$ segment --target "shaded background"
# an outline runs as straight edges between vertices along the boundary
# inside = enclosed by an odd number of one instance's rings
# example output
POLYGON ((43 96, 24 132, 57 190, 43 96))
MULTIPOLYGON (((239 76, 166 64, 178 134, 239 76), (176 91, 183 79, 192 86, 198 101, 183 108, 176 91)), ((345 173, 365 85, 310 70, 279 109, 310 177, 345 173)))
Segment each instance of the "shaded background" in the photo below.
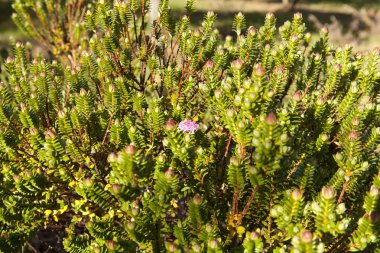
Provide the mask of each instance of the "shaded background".
MULTIPOLYGON (((196 0, 196 11, 191 18, 192 25, 200 25, 204 16, 208 10, 212 10, 218 14, 218 19, 217 26, 223 36, 232 34, 231 28, 234 15, 241 10, 246 16, 248 25, 260 26, 263 22, 266 13, 271 12, 275 13, 278 20, 277 24, 280 25, 285 21, 291 18, 296 11, 302 13, 309 32, 316 35, 322 26, 327 26, 330 32, 331 41, 338 46, 347 44, 351 44, 358 50, 366 50, 380 45, 380 0, 196 0)), ((0 0, 0 51, 17 41, 24 41, 28 40, 27 35, 23 34, 13 23, 11 19, 12 9, 10 0, 0 0)), ((171 5, 175 14, 179 16, 183 15, 186 0, 172 0, 171 5)))

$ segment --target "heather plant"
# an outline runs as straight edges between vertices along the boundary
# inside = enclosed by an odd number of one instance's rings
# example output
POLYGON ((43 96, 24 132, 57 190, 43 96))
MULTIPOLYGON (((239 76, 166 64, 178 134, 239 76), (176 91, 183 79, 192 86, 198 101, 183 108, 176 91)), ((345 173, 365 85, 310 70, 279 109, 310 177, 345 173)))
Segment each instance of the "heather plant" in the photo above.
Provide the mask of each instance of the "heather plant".
POLYGON ((238 13, 232 26, 236 37, 221 38, 215 26, 216 14, 208 12, 200 27, 194 28, 189 24, 194 1, 188 1, 186 8, 188 14, 179 20, 173 18, 167 0, 156 3, 158 15, 150 14, 150 2, 143 0, 117 1, 48 0, 28 1, 15 0, 13 20, 49 51, 49 59, 32 55, 24 45, 16 43, 12 57, 5 60, 6 77, 0 87, 0 160, 1 164, 0 207, 0 252, 18 252, 41 229, 62 231, 64 251, 72 253, 90 252, 379 252, 380 206, 379 196, 380 180, 380 49, 357 54, 352 47, 334 48, 329 44, 327 29, 322 29, 318 39, 312 42, 299 13, 277 29, 275 16, 268 13, 262 28, 246 27, 245 15, 238 13))

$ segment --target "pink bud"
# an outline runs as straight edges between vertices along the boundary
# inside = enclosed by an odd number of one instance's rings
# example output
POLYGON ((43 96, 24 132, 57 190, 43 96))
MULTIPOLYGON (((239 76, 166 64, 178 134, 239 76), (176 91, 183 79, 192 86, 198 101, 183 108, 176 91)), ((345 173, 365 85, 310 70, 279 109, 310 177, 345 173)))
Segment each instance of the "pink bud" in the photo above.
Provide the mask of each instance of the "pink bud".
POLYGON ((256 64, 254 67, 253 71, 255 76, 261 77, 265 75, 266 72, 264 68, 261 64, 256 64))
POLYGON ((291 195, 293 199, 293 200, 298 201, 302 198, 302 194, 300 190, 299 189, 295 189, 295 191, 294 189, 291 195))
POLYGON ((325 187, 323 187, 322 190, 322 197, 327 200, 333 199, 335 196, 335 192, 333 188, 329 186, 325 187))
POLYGON ((306 231, 302 233, 301 236, 301 241, 305 243, 311 243, 313 239, 313 235, 310 231, 306 231))
POLYGON ((243 62, 241 60, 237 59, 238 60, 233 61, 231 65, 233 69, 237 70, 241 70, 243 66, 243 62))
POLYGON ((173 119, 171 118, 169 118, 166 122, 165 124, 165 128, 170 131, 171 130, 173 130, 175 126, 175 123, 173 119))
POLYGON ((202 201, 202 197, 200 195, 196 194, 193 198, 193 203, 196 205, 200 205, 202 201))
POLYGON ((130 144, 131 145, 127 145, 125 148, 125 153, 128 155, 134 155, 137 151, 137 150, 134 145, 130 144))
POLYGON ((273 113, 269 113, 267 117, 267 121, 268 125, 274 125, 277 121, 276 115, 273 113))
POLYGON ((300 101, 302 96, 302 95, 301 91, 296 91, 294 95, 293 94, 293 99, 296 101, 300 101))

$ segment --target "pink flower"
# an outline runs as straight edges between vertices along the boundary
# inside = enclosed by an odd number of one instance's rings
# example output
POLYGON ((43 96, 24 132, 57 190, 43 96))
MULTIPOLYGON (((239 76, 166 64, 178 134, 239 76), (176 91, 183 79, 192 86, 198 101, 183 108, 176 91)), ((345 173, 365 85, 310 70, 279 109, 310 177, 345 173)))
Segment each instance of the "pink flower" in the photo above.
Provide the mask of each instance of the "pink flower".
POLYGON ((184 132, 194 134, 194 132, 198 130, 199 129, 199 125, 195 122, 188 120, 184 120, 179 123, 178 128, 179 130, 184 132))

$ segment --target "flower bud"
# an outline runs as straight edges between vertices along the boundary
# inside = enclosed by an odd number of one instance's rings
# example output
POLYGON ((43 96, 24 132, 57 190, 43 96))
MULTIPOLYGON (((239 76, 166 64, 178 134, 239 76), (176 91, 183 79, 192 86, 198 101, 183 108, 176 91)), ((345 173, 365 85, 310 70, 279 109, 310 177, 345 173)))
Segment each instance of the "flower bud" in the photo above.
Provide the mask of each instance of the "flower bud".
POLYGON ((273 13, 270 12, 266 14, 266 19, 270 20, 274 20, 275 17, 273 13))
POLYGON ((218 89, 216 89, 214 93, 215 98, 219 99, 220 98, 222 97, 222 90, 218 89))
POLYGON ((112 184, 111 188, 113 192, 117 194, 121 192, 121 190, 122 186, 119 184, 112 184))
POLYGON ((311 243, 313 239, 313 235, 310 231, 306 231, 302 233, 301 236, 301 241, 305 243, 311 243))
POLYGON ((177 251, 177 246, 173 243, 169 243, 167 247, 168 251, 169 252, 173 252, 177 251))
POLYGON ((115 250, 117 247, 117 243, 115 241, 111 240, 109 240, 109 242, 108 240, 106 244, 107 248, 109 248, 111 250, 115 250))
POLYGON ((127 229, 131 231, 134 230, 136 225, 135 222, 131 221, 128 221, 126 227, 127 225, 127 229))
POLYGON ((302 20, 302 14, 300 12, 296 12, 298 13, 295 13, 293 18, 295 19, 293 20, 302 20))
POLYGON ((36 128, 32 128, 29 130, 31 135, 38 135, 38 130, 36 128))
POLYGON ((243 62, 240 60, 238 59, 234 61, 231 63, 232 68, 236 70, 241 70, 243 66, 243 62))
POLYGON ((269 113, 266 120, 269 126, 270 125, 274 125, 277 121, 276 115, 273 113, 269 113))
POLYGON ((334 64, 334 66, 333 66, 335 71, 338 72, 340 72, 342 68, 340 64, 336 63, 338 64, 334 64))
POLYGON ((109 162, 112 163, 116 162, 118 158, 118 155, 114 152, 113 152, 109 154, 108 159, 109 162))
POLYGON ((254 75, 258 77, 262 77, 264 76, 266 72, 264 68, 261 64, 256 64, 254 67, 253 71, 254 75))
POLYGON ((327 200, 333 199, 335 196, 335 192, 333 188, 329 186, 325 187, 323 187, 322 190, 322 197, 327 200))
POLYGON ((252 231, 249 235, 249 239, 253 241, 255 241, 259 239, 259 235, 254 231, 252 231))
POLYGON ((239 161, 237 157, 233 157, 230 159, 230 163, 234 166, 239 166, 239 161))
POLYGON ((193 251, 196 252, 201 252, 201 248, 198 244, 194 244, 192 247, 193 251))
POLYGON ((114 92, 116 91, 116 88, 114 84, 110 84, 108 88, 109 92, 113 93, 114 92))
POLYGON ((9 56, 8 56, 6 60, 7 65, 8 64, 13 63, 13 58, 9 56))
POLYGON ((322 138, 322 141, 327 141, 329 137, 327 134, 323 134, 321 138, 322 138))
POLYGON ((125 148, 125 153, 128 155, 134 155, 137 151, 137 150, 134 145, 130 144, 131 145, 127 145, 125 148))
POLYGON ((87 91, 86 90, 82 88, 80 91, 80 95, 83 96, 87 95, 87 91))
POLYGON ((302 92, 300 91, 296 91, 294 95, 293 94, 293 99, 298 102, 299 101, 301 100, 302 92))
POLYGON ((200 205, 202 201, 202 197, 200 195, 196 194, 193 198, 193 203, 196 205, 200 205))
POLYGON ((93 183, 94 182, 92 178, 86 178, 85 180, 85 184, 87 187, 91 187, 93 183))
POLYGON ((257 29, 255 27, 251 26, 248 28, 248 34, 252 36, 256 35, 257 33, 257 29))
POLYGON ((14 179, 15 183, 19 183, 21 180, 20 176, 18 175, 13 175, 13 181, 14 179))
POLYGON ((293 199, 293 200, 298 201, 302 198, 302 194, 300 190, 298 189, 294 189, 296 190, 293 190, 291 195, 293 199))
POLYGON ((379 188, 378 188, 374 186, 372 186, 370 190, 370 196, 375 197, 379 195, 379 188))
POLYGON ((139 215, 138 214, 140 209, 137 207, 132 207, 131 211, 132 215, 133 216, 139 215))
POLYGON ((165 126, 165 128, 170 131, 171 129, 172 131, 175 127, 175 123, 173 119, 171 118, 170 118, 166 121, 165 126))
POLYGON ((356 131, 351 131, 349 134, 349 138, 352 140, 354 140, 358 138, 358 135, 356 131))
POLYGON ((209 243, 209 247, 212 249, 217 249, 218 247, 218 241, 214 240, 211 240, 209 243))
POLYGON ((213 61, 209 60, 208 60, 205 65, 205 68, 209 70, 213 69, 214 65, 213 61))
POLYGON ((165 177, 168 179, 170 179, 174 176, 174 172, 172 168, 169 168, 165 173, 165 177))
POLYGON ((299 36, 295 34, 294 34, 292 35, 291 35, 290 40, 292 43, 293 41, 293 43, 298 41, 299 40, 299 36))
POLYGON ((327 27, 325 26, 324 25, 321 29, 321 33, 324 34, 328 34, 328 32, 329 32, 327 27))
POLYGON ((198 28, 197 27, 194 31, 194 36, 196 37, 200 37, 202 34, 201 30, 198 28))
POLYGON ((50 129, 45 133, 46 138, 49 139, 54 139, 55 137, 56 136, 54 131, 50 129))

